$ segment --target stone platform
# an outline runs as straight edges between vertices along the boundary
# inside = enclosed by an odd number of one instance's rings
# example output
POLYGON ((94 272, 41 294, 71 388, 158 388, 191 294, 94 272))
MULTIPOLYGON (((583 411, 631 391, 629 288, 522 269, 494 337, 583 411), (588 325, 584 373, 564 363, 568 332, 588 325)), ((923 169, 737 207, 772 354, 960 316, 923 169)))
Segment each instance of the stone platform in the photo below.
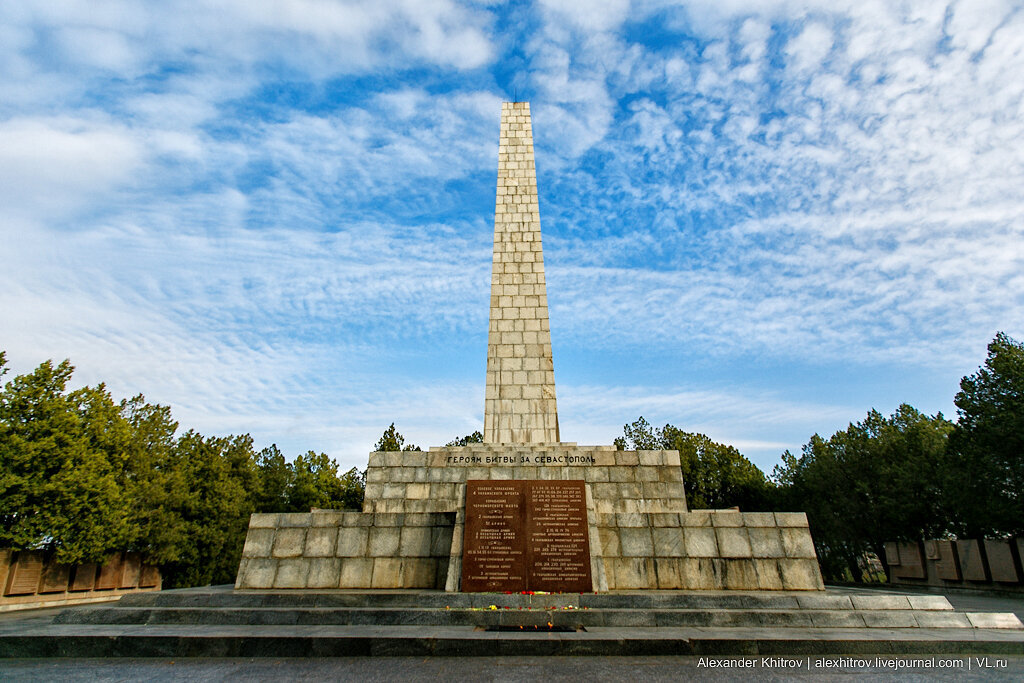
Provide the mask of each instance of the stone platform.
POLYGON ((1024 655, 1024 628, 1013 613, 955 612, 945 597, 850 593, 841 589, 810 593, 640 591, 599 594, 452 594, 439 591, 233 591, 228 586, 127 596, 111 606, 67 609, 53 616, 0 623, 0 657, 371 656, 595 655, 998 654, 1024 655))
POLYGON ((459 590, 467 480, 556 480, 585 482, 594 591, 637 589, 720 590, 821 590, 823 585, 806 517, 803 513, 743 513, 735 511, 687 511, 677 451, 620 451, 612 447, 586 447, 562 443, 521 445, 482 444, 432 449, 428 452, 378 452, 370 454, 364 512, 316 511, 309 513, 253 514, 235 587, 242 589, 415 588, 459 590))

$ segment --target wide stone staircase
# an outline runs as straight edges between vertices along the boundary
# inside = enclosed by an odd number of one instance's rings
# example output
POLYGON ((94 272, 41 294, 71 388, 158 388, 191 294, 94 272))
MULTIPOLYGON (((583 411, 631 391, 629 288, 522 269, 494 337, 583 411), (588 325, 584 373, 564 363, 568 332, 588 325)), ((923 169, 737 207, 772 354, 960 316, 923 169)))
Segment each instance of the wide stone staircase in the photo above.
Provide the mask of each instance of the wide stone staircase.
POLYGON ((228 586, 128 595, 116 603, 67 609, 44 621, 38 620, 20 629, 0 629, 0 656, 171 656, 572 655, 699 655, 992 653, 1024 655, 1024 624, 1012 613, 956 612, 944 597, 933 595, 851 594, 833 590, 820 593, 639 591, 598 594, 548 594, 446 593, 439 591, 233 591, 228 586))

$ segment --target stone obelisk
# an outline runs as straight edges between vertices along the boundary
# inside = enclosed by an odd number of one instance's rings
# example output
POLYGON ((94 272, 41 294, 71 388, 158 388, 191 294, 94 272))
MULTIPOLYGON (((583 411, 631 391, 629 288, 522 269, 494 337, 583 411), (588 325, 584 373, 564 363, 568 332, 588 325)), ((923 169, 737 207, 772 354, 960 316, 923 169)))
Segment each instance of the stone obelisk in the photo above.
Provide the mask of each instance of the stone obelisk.
POLYGON ((485 443, 552 443, 560 441, 542 247, 530 111, 529 102, 507 102, 502 104, 496 203, 483 439, 485 443))

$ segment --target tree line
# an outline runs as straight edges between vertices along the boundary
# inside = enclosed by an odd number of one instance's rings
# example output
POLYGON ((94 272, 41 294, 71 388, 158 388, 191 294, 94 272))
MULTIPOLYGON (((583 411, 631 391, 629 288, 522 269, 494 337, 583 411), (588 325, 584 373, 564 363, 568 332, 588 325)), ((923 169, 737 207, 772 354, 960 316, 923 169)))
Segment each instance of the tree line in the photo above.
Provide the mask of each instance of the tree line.
MULTIPOLYGON (((142 395, 116 402, 103 384, 68 390, 73 368, 68 360, 56 365, 47 360, 32 372, 9 380, 0 391, 0 548, 49 550, 60 563, 101 562, 111 551, 140 551, 148 562, 160 565, 167 588, 233 582, 251 513, 309 511, 310 507, 360 509, 364 486, 363 475, 356 468, 339 474, 337 462, 313 450, 288 461, 275 445, 256 452, 251 436, 207 437, 192 429, 180 434, 168 407, 147 403, 142 395)), ((7 373, 5 353, 0 352, 0 378, 7 373)))
MULTIPOLYGON (((344 472, 326 454, 309 451, 288 461, 275 445, 257 451, 250 436, 207 437, 192 429, 180 434, 168 407, 148 403, 142 395, 116 402, 103 384, 68 390, 74 367, 47 361, 30 373, 15 377, 0 388, 0 548, 49 550, 62 563, 102 561, 111 551, 137 551, 162 569, 167 588, 233 582, 250 515, 255 512, 303 512, 313 508, 361 510, 365 479, 357 468, 344 472)), ((690 509, 739 507, 745 511, 806 510, 826 579, 862 578, 856 561, 866 552, 876 552, 884 563, 884 542, 956 535, 966 538, 1024 535, 1024 345, 1001 333, 990 344, 984 366, 961 381, 955 422, 902 405, 888 418, 876 411, 827 438, 814 434, 798 455, 786 452, 769 477, 733 447, 668 424, 656 429, 641 417, 614 441, 619 449, 677 449, 690 509)), ((406 441, 392 422, 373 448, 379 451, 419 451, 406 441)), ((449 441, 448 447, 483 442, 480 431, 449 441)), ((0 351, 0 379, 7 374, 6 356, 0 351)))
POLYGON ((884 542, 948 537, 1000 539, 1024 533, 1024 345, 1000 332, 988 346, 988 356, 977 372, 963 378, 954 400, 958 412, 955 423, 938 414, 929 416, 903 403, 888 417, 872 409, 865 418, 826 438, 815 433, 797 456, 786 451, 769 478, 733 447, 715 443, 703 435, 686 433, 671 425, 655 430, 642 418, 624 428, 624 436, 615 440, 619 448, 667 448, 679 450, 688 503, 691 508, 721 508, 737 506, 744 510, 806 511, 826 580, 863 579, 858 559, 872 551, 885 563, 884 542))

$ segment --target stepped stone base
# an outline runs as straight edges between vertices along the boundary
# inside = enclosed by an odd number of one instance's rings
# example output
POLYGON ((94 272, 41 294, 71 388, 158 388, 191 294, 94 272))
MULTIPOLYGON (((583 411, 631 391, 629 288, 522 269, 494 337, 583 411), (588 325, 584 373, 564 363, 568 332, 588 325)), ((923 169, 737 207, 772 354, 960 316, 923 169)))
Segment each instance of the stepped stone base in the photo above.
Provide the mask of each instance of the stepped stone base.
POLYGON ((0 623, 0 657, 186 657, 648 655, 1001 654, 1024 655, 1024 630, 1014 614, 956 612, 943 596, 857 595, 841 589, 822 592, 726 592, 642 591, 595 594, 454 594, 437 591, 232 591, 228 586, 130 595, 114 606, 67 609, 57 615, 0 623))
POLYGON ((235 587, 242 589, 299 588, 444 588, 459 591, 467 480, 576 480, 586 482, 593 590, 654 589, 711 590, 823 590, 823 584, 805 514, 801 513, 743 513, 736 511, 687 511, 678 451, 619 451, 611 447, 582 447, 569 443, 520 445, 486 444, 432 449, 428 452, 377 452, 370 455, 364 512, 314 511, 310 513, 258 514, 252 516, 235 587))

